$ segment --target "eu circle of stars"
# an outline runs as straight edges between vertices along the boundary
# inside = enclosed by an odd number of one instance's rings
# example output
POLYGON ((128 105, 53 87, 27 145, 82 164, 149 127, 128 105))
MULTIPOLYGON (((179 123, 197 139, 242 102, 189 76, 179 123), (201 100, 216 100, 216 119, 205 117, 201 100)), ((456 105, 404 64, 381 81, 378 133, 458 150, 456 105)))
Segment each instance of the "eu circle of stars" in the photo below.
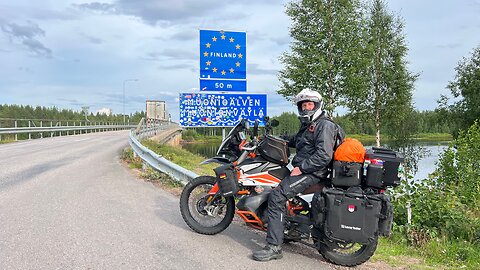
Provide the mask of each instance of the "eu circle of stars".
POLYGON ((200 30, 200 79, 246 79, 246 33, 244 32, 221 31, 205 30, 200 30))

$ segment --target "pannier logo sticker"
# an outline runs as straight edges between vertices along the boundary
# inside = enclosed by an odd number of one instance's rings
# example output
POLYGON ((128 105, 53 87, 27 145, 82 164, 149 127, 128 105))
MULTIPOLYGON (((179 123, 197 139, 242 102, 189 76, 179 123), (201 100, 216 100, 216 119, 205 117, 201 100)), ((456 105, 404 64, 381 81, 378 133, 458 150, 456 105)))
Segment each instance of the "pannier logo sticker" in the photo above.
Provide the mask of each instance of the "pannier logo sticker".
POLYGON ((348 210, 351 214, 352 213, 354 212, 356 207, 354 206, 356 205, 348 205, 348 210))
POLYGON ((342 229, 345 229, 359 231, 363 229, 358 227, 352 226, 350 226, 342 224, 340 225, 342 229))
POLYGON ((221 179, 225 179, 226 178, 226 174, 224 173, 219 176, 221 179))

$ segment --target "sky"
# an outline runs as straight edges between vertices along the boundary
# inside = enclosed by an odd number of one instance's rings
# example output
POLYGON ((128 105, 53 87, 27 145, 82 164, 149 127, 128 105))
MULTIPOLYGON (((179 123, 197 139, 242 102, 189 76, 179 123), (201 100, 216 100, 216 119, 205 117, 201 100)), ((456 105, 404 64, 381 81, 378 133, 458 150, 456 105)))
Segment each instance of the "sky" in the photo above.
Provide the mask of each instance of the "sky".
MULTIPOLYGON (((43 106, 80 110, 82 106, 89 106, 92 113, 102 108, 110 108, 115 113, 123 114, 123 92, 125 88, 125 113, 145 110, 145 100, 165 100, 173 121, 178 121, 179 114, 178 93, 199 92, 199 29, 247 31, 247 71, 248 93, 266 93, 268 97, 268 114, 274 116, 286 111, 295 111, 295 107, 275 92, 280 88, 276 73, 283 68, 279 56, 288 51, 291 40, 289 33, 290 19, 285 13, 285 4, 289 1, 271 0, 218 1, 208 0, 117 0, 96 2, 92 1, 70 0, 16 1, 0 0, 0 104, 17 104, 43 106)), ((463 57, 468 57, 476 46, 480 46, 480 0, 437 1, 429 0, 387 0, 388 9, 402 18, 405 25, 404 33, 409 51, 407 58, 410 71, 420 75, 415 85, 414 97, 415 107, 420 110, 434 110, 437 105, 436 100, 443 94, 448 95, 447 83, 455 78, 455 68, 463 57)))

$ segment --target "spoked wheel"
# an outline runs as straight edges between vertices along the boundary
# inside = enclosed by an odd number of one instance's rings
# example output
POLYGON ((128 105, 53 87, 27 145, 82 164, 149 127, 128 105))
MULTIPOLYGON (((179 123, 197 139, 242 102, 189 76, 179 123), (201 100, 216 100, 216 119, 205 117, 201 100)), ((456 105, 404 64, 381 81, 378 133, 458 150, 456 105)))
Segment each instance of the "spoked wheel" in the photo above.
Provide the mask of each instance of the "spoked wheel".
POLYGON ((200 176, 189 182, 183 189, 180 199, 180 210, 184 220, 190 228, 199 233, 210 235, 216 234, 226 229, 232 221, 235 210, 235 206, 233 197, 226 198, 218 194, 214 195, 209 195, 208 193, 214 185, 216 181, 215 177, 207 176, 200 176))
POLYGON ((325 259, 334 264, 346 266, 353 266, 361 264, 367 261, 374 253, 377 247, 378 239, 376 239, 371 243, 367 244, 349 243, 344 243, 331 241, 327 244, 325 243, 318 243, 319 251, 325 259))

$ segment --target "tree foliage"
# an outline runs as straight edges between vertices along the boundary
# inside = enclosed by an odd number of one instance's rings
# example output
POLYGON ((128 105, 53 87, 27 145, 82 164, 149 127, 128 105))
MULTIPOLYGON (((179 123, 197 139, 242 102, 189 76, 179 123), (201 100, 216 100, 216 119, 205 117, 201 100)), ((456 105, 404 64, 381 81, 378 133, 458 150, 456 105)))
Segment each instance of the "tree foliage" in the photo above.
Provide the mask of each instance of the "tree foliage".
MULTIPOLYGON (((74 111, 70 109, 59 109, 56 107, 51 107, 23 105, 0 105, 0 118, 7 119, 14 119, 18 120, 22 119, 33 120, 31 119, 44 120, 69 121, 86 121, 86 117, 82 111, 74 111)), ((91 113, 87 115, 88 121, 121 122, 123 122, 123 115, 119 114, 117 115, 95 114, 91 113)), ((145 116, 145 112, 137 112, 130 115, 128 120, 132 123, 138 123, 141 118, 145 116)), ((4 122, 8 122, 6 119, 4 122)))
POLYGON ((303 0, 296 2, 292 2, 288 4, 286 13, 292 20, 290 31, 293 41, 290 47, 291 51, 284 53, 280 59, 284 66, 278 75, 281 83, 281 88, 278 93, 290 99, 303 89, 308 88, 317 91, 324 97, 327 111, 332 118, 334 109, 338 106, 348 89, 356 89, 360 85, 357 81, 362 79, 359 72, 361 61, 361 44, 362 18, 360 10, 360 2, 356 0, 341 0, 337 1, 325 0, 303 0))
POLYGON ((275 135, 292 135, 297 133, 299 129, 300 125, 300 122, 297 115, 294 113, 289 112, 285 112, 278 116, 277 116, 273 118, 279 121, 279 126, 273 129, 275 135))
POLYGON ((411 136, 415 121, 410 121, 413 111, 412 97, 413 85, 416 78, 408 69, 406 59, 408 49, 406 45, 403 30, 403 24, 401 19, 388 12, 386 5, 382 0, 375 0, 370 9, 364 38, 365 46, 365 61, 367 61, 365 72, 367 87, 363 87, 349 94, 348 106, 354 115, 362 119, 368 118, 373 119, 375 125, 377 146, 381 144, 380 132, 384 129, 388 132, 391 138, 403 140, 411 136))
POLYGON ((445 97, 442 98, 440 107, 449 109, 456 115, 455 120, 458 121, 458 129, 467 129, 476 120, 480 118, 480 46, 475 48, 469 58, 463 58, 455 69, 456 73, 455 79, 449 82, 448 87, 450 89, 453 96, 460 99, 451 106, 447 107, 445 97))
POLYGON ((411 182, 396 192, 404 194, 395 200, 396 213, 395 222, 399 227, 412 226, 416 234, 420 233, 428 237, 444 236, 453 240, 463 240, 480 245, 480 163, 478 158, 480 154, 480 122, 476 121, 466 132, 462 132, 441 155, 437 168, 430 178, 419 182, 411 182), (412 225, 407 224, 407 213, 406 206, 409 202, 412 207, 412 225))

